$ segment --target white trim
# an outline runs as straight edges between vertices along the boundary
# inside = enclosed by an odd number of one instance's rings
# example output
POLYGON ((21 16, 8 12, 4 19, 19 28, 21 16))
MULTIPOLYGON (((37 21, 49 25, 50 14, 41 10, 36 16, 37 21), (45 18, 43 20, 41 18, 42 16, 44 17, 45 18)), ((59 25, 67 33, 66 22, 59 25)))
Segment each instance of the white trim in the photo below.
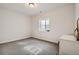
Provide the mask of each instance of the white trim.
POLYGON ((30 38, 28 37, 22 37, 24 38, 19 38, 8 40, 1 41, 0 44, 11 42, 18 40, 23 40, 21 39, 30 38))

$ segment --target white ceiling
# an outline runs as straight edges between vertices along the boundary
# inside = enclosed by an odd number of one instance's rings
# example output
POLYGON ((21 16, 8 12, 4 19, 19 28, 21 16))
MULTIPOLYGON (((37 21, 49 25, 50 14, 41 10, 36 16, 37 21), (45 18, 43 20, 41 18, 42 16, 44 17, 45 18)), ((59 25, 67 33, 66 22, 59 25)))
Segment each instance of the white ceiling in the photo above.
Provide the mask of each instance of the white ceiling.
POLYGON ((42 13, 47 12, 56 8, 66 5, 69 5, 66 3, 39 3, 39 6, 35 8, 27 8, 24 3, 2 3, 4 4, 0 3, 0 7, 2 7, 12 10, 23 13, 27 15, 31 16, 35 15, 40 14, 40 11, 44 12, 42 13))

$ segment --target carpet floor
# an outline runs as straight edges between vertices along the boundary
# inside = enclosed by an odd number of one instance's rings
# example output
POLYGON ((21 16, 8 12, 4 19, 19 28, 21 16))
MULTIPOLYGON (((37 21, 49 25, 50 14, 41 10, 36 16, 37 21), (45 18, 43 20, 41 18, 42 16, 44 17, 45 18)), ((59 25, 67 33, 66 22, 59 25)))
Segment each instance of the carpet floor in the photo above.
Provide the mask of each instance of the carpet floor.
POLYGON ((29 38, 27 39, 19 40, 12 42, 1 44, 0 45, 0 55, 54 55, 58 54, 58 44, 56 44, 44 41, 37 39, 33 38, 29 38))

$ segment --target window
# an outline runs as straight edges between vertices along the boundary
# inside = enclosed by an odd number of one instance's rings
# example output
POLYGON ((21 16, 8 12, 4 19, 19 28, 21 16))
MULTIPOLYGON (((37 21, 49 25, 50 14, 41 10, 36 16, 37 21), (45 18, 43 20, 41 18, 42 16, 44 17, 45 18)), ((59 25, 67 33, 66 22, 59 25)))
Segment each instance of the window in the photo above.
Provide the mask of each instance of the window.
POLYGON ((45 31, 49 32, 50 30, 50 25, 49 18, 43 18, 39 20, 39 31, 45 31))

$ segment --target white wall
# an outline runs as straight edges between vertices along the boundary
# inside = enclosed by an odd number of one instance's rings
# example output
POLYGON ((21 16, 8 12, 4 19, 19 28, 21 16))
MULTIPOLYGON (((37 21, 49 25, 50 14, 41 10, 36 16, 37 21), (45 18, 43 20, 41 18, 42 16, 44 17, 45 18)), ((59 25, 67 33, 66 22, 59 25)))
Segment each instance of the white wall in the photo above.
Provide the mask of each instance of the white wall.
POLYGON ((21 39, 30 37, 31 35, 31 21, 30 17, 20 13, 9 10, 4 8, 0 8, 0 43, 12 41, 21 39))
POLYGON ((75 13, 76 21, 79 17, 79 3, 76 3, 75 6, 75 13))
POLYGON ((31 21, 33 21, 32 26, 33 30, 32 28, 33 32, 32 30, 32 36, 37 38, 49 41, 56 42, 57 42, 59 37, 66 34, 72 34, 74 30, 74 25, 75 13, 75 9, 74 4, 69 4, 71 5, 63 6, 61 7, 51 11, 52 12, 43 13, 39 15, 33 16, 33 20, 31 21), (51 28, 50 32, 39 32, 38 27, 38 22, 39 18, 41 18, 42 17, 49 17, 50 19, 51 24, 51 28))
POLYGON ((0 8, 0 43, 5 42, 12 41, 25 38, 32 37, 30 36, 45 40, 55 42, 57 42, 59 37, 65 34, 69 34, 73 33, 74 28, 73 24, 74 26, 74 20, 75 16, 74 18, 75 14, 75 9, 73 4, 71 4, 69 5, 60 7, 56 9, 46 13, 43 13, 39 15, 33 16, 32 21, 31 18, 28 16, 24 15, 24 14, 9 10, 8 9, 0 8), (51 26, 51 31, 49 32, 39 32, 38 29, 38 19, 42 17, 48 17, 50 18, 51 26), (32 28, 31 26, 32 24, 32 28))

